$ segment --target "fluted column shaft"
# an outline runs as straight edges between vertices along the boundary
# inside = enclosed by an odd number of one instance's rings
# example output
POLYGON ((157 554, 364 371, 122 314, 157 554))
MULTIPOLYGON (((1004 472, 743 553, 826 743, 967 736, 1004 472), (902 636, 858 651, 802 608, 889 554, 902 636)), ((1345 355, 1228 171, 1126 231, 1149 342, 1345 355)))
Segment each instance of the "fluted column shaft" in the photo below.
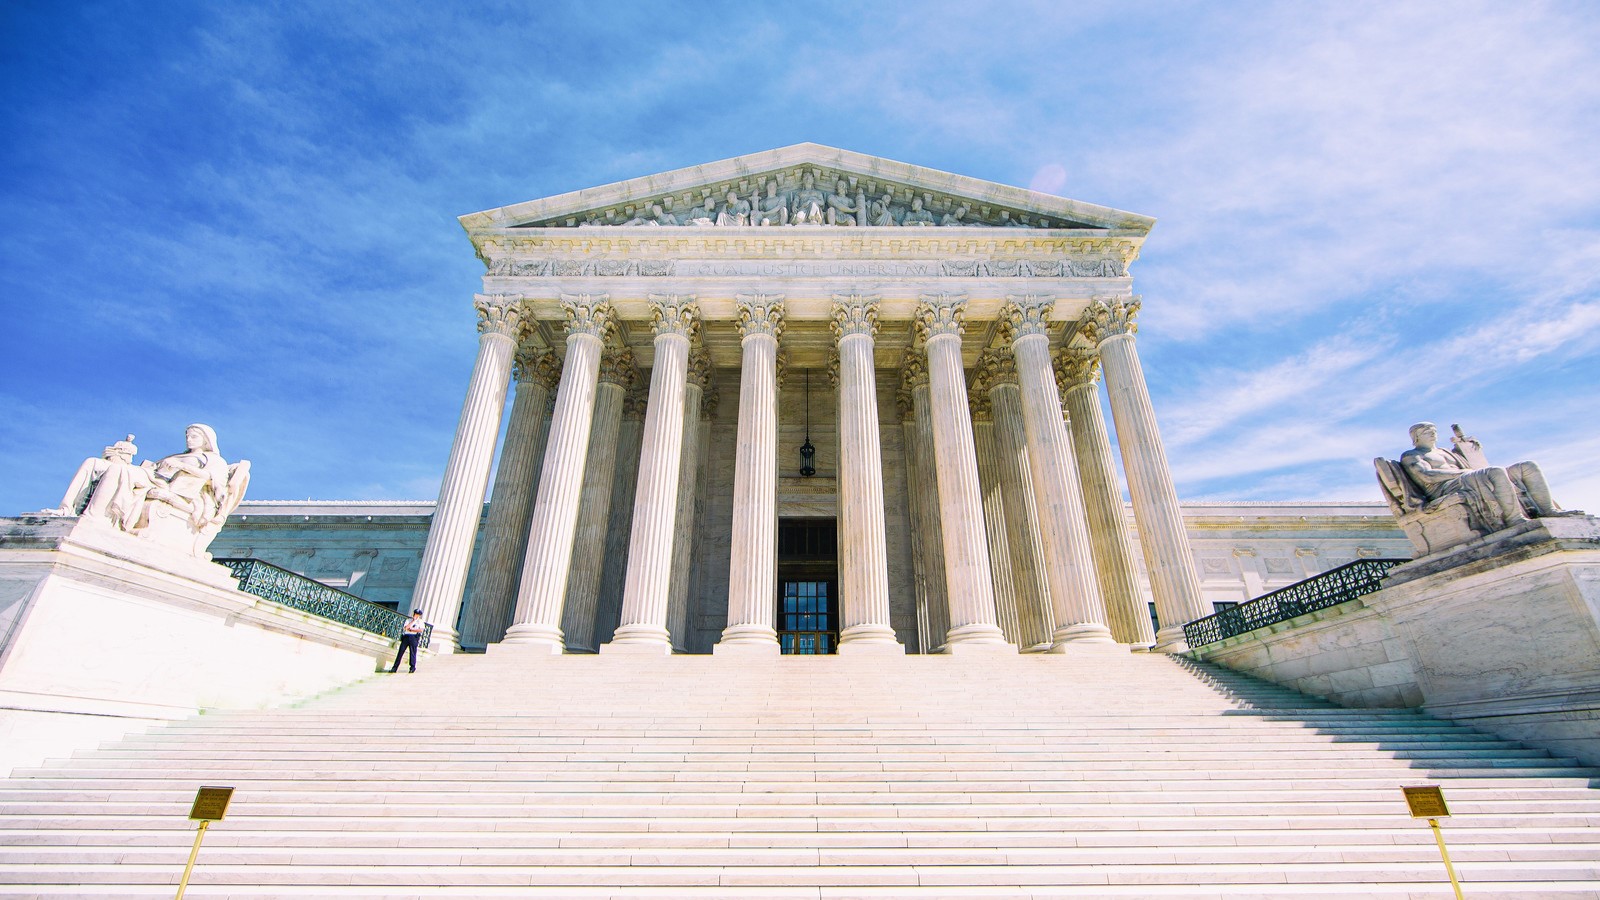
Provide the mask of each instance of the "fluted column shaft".
POLYGON ((949 596, 945 566, 934 444, 929 384, 925 356, 914 351, 907 355, 902 367, 909 382, 915 434, 908 455, 912 461, 919 489, 911 501, 917 512, 922 549, 921 573, 926 593, 926 650, 936 651, 945 645, 950 625, 949 596))
POLYGON ((606 650, 670 654, 673 646, 666 625, 682 446, 689 347, 697 316, 692 297, 652 296, 656 328, 650 393, 645 424, 620 624, 606 650))
POLYGON ((560 624, 570 571, 588 443, 593 417, 601 352, 604 340, 612 329, 610 309, 603 296, 562 297, 568 323, 567 350, 529 531, 528 548, 521 575, 514 622, 503 643, 532 645, 547 653, 561 653, 565 647, 560 624))
POLYGON ((1080 486, 1049 351, 1048 320, 1052 302, 1042 297, 1013 297, 1005 308, 1023 401, 1024 422, 1056 623, 1052 650, 1059 653, 1070 642, 1113 643, 1094 568, 1080 486))
POLYGON ((1095 376, 1099 360, 1090 353, 1059 358, 1067 387, 1064 393, 1082 486, 1097 576, 1106 605, 1108 624, 1116 641, 1131 644, 1152 644, 1154 634, 1137 579, 1131 538, 1128 532, 1109 437, 1097 393, 1095 376))
POLYGON ((1051 595, 1027 442, 1020 387, 1015 381, 996 381, 990 389, 1001 488, 1004 498, 1005 522, 1020 620, 1025 638, 1019 644, 1025 649, 1050 644, 1054 625, 1051 595))
POLYGON ((962 310, 966 301, 948 296, 925 298, 918 310, 918 324, 927 348, 936 472, 951 626, 946 638, 948 651, 965 650, 963 645, 1009 647, 998 627, 983 516, 983 509, 961 351, 962 310))
POLYGON ((513 295, 477 295, 474 302, 479 318, 479 348, 434 511, 413 594, 413 608, 420 608, 434 627, 432 647, 445 652, 460 649, 456 627, 502 417, 523 310, 520 297, 513 295))
POLYGON ((770 654, 780 652, 775 630, 776 584, 777 387, 776 382, 777 350, 783 324, 783 307, 777 298, 740 297, 742 358, 736 446, 727 625, 713 652, 749 651, 770 654))
POLYGON ((602 577, 595 626, 592 633, 593 647, 609 642, 619 624, 632 524, 648 387, 636 383, 624 398, 623 419, 619 432, 616 454, 617 458, 604 552, 608 563, 602 577))
POLYGON ((839 498, 841 585, 841 614, 840 653, 869 652, 902 652, 890 624, 881 451, 875 379, 874 346, 877 324, 876 301, 864 297, 835 297, 833 324, 839 351, 839 441, 840 445, 839 498))
POLYGON ((510 624, 517 591, 517 578, 524 559, 537 481, 547 436, 549 399, 559 374, 559 361, 551 351, 520 347, 516 356, 516 384, 508 425, 491 493, 476 573, 472 579, 463 613, 461 644, 478 648, 501 640, 510 624))
POLYGON ((1161 628, 1156 634, 1156 650, 1179 653, 1187 649, 1182 626, 1206 615, 1192 554, 1143 372, 1134 346, 1135 318, 1140 304, 1138 298, 1094 301, 1085 315, 1083 331, 1098 347, 1139 532, 1161 628))
POLYGON ((675 651, 688 652, 687 633, 690 577, 695 542, 697 497, 706 429, 700 417, 704 394, 703 379, 709 372, 709 359, 702 354, 691 355, 690 368, 693 374, 704 360, 705 375, 691 375, 685 387, 683 436, 674 529, 674 539, 669 590, 667 626, 675 651))
POLYGON ((1007 641, 1025 648, 1016 592, 1014 588, 1002 490, 1000 485, 994 421, 989 417, 974 414, 973 433, 983 505, 983 517, 987 539, 998 622, 1007 641))
POLYGON ((624 347, 603 352, 584 470, 568 585, 561 619, 566 648, 570 652, 595 652, 594 636, 600 586, 605 568, 618 562, 604 553, 610 517, 624 399, 634 377, 634 364, 631 352, 624 347))

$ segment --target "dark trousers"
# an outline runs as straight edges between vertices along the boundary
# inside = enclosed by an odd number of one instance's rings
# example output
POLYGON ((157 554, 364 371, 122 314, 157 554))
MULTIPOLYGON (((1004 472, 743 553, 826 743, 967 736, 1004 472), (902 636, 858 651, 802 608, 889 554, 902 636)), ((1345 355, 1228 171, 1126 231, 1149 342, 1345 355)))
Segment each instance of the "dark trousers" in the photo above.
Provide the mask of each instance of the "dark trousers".
POLYGON ((400 642, 394 662, 389 672, 396 672, 404 655, 409 647, 410 657, 409 663, 411 672, 416 672, 417 652, 420 641, 420 634, 401 634, 400 642))

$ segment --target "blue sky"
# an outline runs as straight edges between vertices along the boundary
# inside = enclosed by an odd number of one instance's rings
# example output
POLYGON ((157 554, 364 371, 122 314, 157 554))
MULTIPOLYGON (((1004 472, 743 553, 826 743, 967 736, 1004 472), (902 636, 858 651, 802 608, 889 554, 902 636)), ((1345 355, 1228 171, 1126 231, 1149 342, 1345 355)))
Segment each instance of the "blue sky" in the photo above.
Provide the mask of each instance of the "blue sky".
POLYGON ((1539 459, 1564 504, 1600 511, 1600 20, 1588 4, 978 3, 75 4, 58 1, 0 6, 0 471, 0 512, 53 506, 79 460, 131 431, 147 456, 176 451, 190 420, 215 425, 226 457, 254 460, 253 499, 434 497, 477 344, 468 303, 482 273, 456 215, 809 140, 1146 214, 1159 219, 1133 274, 1145 301, 1139 344, 1181 496, 1187 499, 1378 499, 1370 458, 1406 450, 1405 428, 1417 419, 1463 423, 1496 462, 1539 459))

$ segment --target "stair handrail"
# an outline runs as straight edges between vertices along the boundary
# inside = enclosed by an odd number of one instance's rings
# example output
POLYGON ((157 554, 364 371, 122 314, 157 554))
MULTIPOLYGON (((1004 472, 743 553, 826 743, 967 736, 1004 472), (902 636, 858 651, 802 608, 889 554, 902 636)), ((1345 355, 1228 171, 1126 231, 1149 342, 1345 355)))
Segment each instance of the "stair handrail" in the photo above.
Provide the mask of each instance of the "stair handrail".
POLYGON ((1377 591, 1388 570, 1410 560, 1398 558, 1369 558, 1357 560, 1268 593, 1249 601, 1193 621, 1184 626, 1185 640, 1192 649, 1352 600, 1377 591))
MULTIPOLYGON (((258 558, 219 558, 212 561, 230 568, 240 590, 269 601, 397 641, 407 617, 391 608, 356 596, 258 558)), ((419 645, 425 649, 430 643, 433 625, 428 623, 419 645)))

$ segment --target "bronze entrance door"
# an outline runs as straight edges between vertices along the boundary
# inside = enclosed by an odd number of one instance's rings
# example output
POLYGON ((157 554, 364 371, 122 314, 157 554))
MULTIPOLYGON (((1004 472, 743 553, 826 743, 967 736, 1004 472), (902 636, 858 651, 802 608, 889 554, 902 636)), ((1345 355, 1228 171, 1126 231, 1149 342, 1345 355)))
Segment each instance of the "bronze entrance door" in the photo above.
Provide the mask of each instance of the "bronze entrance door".
POLYGON ((836 528, 834 519, 780 519, 778 531, 778 582, 776 620, 780 648, 783 654, 809 655, 832 654, 836 652, 839 626, 836 528))

